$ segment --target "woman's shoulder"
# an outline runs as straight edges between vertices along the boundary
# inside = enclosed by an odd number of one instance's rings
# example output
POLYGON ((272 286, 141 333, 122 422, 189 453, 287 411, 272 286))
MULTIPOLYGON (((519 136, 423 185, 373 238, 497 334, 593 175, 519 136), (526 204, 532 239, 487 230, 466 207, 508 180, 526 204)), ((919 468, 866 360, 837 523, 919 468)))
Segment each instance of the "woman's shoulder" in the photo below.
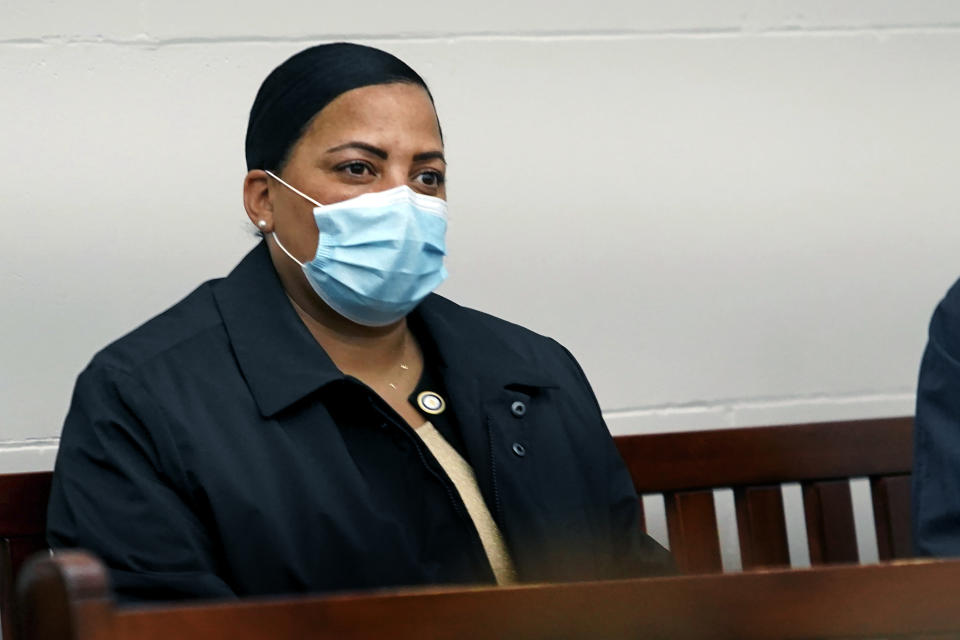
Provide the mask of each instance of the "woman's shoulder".
POLYGON ((500 362, 505 367, 516 366, 545 373, 550 377, 563 377, 561 372, 573 373, 578 379, 582 372, 573 355, 562 345, 551 337, 543 335, 521 325, 475 309, 463 306, 439 295, 433 293, 421 305, 420 314, 429 327, 434 338, 445 343, 449 350, 460 357, 469 358, 479 357, 484 360, 500 362))
POLYGON ((422 312, 429 317, 441 318, 460 333, 477 338, 499 339, 515 345, 525 345, 529 347, 555 348, 556 342, 551 338, 518 324, 479 310, 461 305, 438 294, 431 294, 422 304, 422 312))
POLYGON ((109 344, 94 355, 90 364, 91 368, 103 367, 131 374, 157 359, 174 359, 189 352, 198 341, 210 341, 211 333, 223 332, 222 319, 217 310, 212 290, 218 280, 212 280, 202 284, 181 300, 109 344))

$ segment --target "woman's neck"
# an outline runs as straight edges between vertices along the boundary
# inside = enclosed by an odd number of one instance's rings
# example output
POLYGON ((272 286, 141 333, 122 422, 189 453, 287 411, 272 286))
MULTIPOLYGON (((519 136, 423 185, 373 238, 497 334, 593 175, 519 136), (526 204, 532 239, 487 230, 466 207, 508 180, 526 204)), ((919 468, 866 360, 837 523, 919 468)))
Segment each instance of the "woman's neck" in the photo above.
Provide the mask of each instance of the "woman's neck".
POLYGON ((364 380, 375 379, 385 371, 389 371, 399 366, 408 367, 421 361, 419 348, 408 327, 405 317, 387 326, 375 327, 363 326, 346 319, 323 302, 309 285, 301 269, 286 256, 274 251, 274 243, 269 243, 274 264, 289 300, 309 331, 341 371, 364 380))
POLYGON ((342 317, 317 298, 315 306, 308 301, 299 300, 288 291, 288 296, 294 308, 310 332, 339 368, 345 373, 363 378, 362 373, 379 371, 396 366, 408 358, 411 336, 405 319, 384 327, 366 327, 352 322, 342 317))

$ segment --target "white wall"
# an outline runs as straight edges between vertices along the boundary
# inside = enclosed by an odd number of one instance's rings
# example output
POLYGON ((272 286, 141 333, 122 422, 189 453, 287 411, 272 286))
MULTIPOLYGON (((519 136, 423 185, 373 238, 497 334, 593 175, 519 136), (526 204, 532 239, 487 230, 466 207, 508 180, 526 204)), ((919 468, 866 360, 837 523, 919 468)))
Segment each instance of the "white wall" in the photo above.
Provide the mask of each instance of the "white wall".
POLYGON ((240 198, 246 116, 261 79, 288 55, 315 42, 350 38, 394 51, 427 77, 437 100, 450 158, 451 275, 442 293, 556 337, 575 352, 590 377, 615 433, 910 413, 927 320, 936 302, 960 271, 957 170, 960 133, 960 4, 952 0, 750 1, 427 2, 352 3, 142 0, 128 3, 0 0, 0 199, 5 240, 0 265, 0 472, 50 468, 75 376, 97 349, 176 301, 203 280, 226 274, 252 244, 240 198))

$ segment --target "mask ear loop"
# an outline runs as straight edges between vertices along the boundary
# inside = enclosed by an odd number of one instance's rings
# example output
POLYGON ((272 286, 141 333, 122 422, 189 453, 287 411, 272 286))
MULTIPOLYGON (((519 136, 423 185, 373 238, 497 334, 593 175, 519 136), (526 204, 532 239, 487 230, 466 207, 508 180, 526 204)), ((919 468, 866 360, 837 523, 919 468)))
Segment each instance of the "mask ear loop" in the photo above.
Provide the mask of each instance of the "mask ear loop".
POLYGON ((288 251, 283 245, 280 241, 275 231, 274 230, 271 234, 275 242, 280 249, 291 259, 295 262, 302 267, 304 267, 304 263, 301 262, 288 251))
POLYGON ((270 170, 265 170, 266 173, 285 186, 302 197, 306 199, 318 207, 323 207, 324 205, 318 202, 309 196, 287 183, 282 179, 277 176, 270 170))
MULTIPOLYGON (((282 179, 277 176, 270 170, 264 170, 267 174, 291 190, 309 201, 318 207, 322 208, 324 206, 304 193, 287 183, 282 179)), ((271 234, 275 242, 286 255, 300 266, 304 268, 304 264, 291 254, 283 245, 280 241, 275 230, 271 232, 271 234)))

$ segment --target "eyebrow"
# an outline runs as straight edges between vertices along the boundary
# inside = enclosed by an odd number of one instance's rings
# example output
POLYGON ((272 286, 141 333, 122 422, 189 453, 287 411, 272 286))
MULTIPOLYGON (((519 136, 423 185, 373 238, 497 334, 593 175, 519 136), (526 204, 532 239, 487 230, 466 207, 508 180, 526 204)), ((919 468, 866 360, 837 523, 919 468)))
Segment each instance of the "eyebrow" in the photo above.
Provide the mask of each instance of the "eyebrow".
MULTIPOLYGON (((326 153, 332 153, 350 148, 359 149, 372 154, 384 160, 389 156, 388 152, 380 148, 370 144, 358 141, 351 141, 328 149, 326 153)), ((434 159, 438 159, 446 163, 443 153, 440 151, 429 151, 413 155, 413 161, 418 162, 434 159)))
POLYGON ((446 159, 445 161, 444 154, 440 151, 430 151, 417 154, 413 156, 413 161, 418 162, 434 159, 438 159, 446 164, 446 159))

